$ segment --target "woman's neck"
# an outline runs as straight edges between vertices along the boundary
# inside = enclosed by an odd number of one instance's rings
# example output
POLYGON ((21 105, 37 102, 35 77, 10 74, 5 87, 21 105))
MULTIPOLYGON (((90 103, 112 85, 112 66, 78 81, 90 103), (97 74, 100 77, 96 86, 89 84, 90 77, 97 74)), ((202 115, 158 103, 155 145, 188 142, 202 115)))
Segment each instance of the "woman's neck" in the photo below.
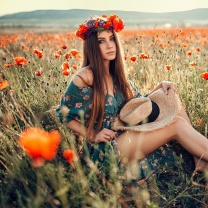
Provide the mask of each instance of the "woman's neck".
POLYGON ((104 61, 105 71, 107 75, 110 75, 110 61, 104 61))

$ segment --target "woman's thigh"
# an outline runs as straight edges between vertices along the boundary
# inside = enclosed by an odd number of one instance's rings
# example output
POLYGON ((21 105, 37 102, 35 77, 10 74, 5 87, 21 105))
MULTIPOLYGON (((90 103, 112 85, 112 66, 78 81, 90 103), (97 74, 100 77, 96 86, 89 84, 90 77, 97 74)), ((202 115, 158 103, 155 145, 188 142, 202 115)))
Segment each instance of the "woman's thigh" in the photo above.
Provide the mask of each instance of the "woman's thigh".
POLYGON ((117 140, 116 141, 117 148, 123 163, 136 159, 136 160, 140 160, 147 156, 147 155, 151 153, 158 148, 163 145, 170 141, 172 138, 173 133, 172 130, 171 125, 162 129, 158 129, 158 130, 146 133, 139 132, 133 131, 126 131, 118 136, 117 140))

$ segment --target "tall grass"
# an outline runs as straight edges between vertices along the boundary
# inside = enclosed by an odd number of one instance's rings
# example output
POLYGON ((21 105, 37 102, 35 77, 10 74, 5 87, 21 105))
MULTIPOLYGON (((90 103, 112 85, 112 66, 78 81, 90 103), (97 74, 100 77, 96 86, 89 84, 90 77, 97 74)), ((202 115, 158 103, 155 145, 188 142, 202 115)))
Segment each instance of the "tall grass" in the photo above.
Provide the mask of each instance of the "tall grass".
MULTIPOLYGON (((109 170, 109 178, 104 177, 99 171, 96 165, 82 152, 86 146, 85 139, 73 134, 56 119, 55 111, 72 76, 80 66, 82 53, 75 56, 69 51, 74 48, 80 53, 82 49, 81 40, 76 39, 72 33, 37 33, 26 32, 17 34, 0 36, 0 82, 8 81, 10 85, 0 90, 0 187, 0 207, 38 207, 132 207, 190 207, 190 203, 194 207, 203 207, 206 203, 206 174, 201 174, 194 172, 193 162, 190 155, 176 143, 173 144, 178 151, 175 167, 160 167, 159 178, 150 177, 145 180, 136 181, 133 185, 123 180, 124 176, 131 178, 131 168, 123 170, 116 166, 114 155, 109 156, 112 165, 109 170), (56 129, 60 132, 62 139, 55 159, 48 161, 41 167, 37 168, 32 165, 31 160, 19 145, 18 139, 23 130, 31 127, 37 127, 49 131, 56 129), (70 165, 63 156, 63 151, 69 147, 76 153, 78 158, 75 162, 75 169, 70 165), (29 63, 25 65, 16 65, 8 67, 4 64, 14 64, 14 57, 24 57, 29 63), (70 66, 68 76, 63 75, 62 63, 67 61, 70 66), (37 49, 43 53, 43 57, 39 58, 33 49, 37 49), (41 76, 37 76, 37 71, 42 71, 41 76), (68 60, 65 53, 70 53, 68 60), (67 48, 63 49, 64 44, 67 48)), ((147 93, 163 80, 170 80, 177 84, 180 97, 194 127, 201 133, 207 137, 208 111, 208 98, 207 81, 201 77, 202 73, 207 71, 208 65, 208 49, 207 28, 162 29, 149 30, 126 30, 120 34, 125 55, 127 67, 129 71, 129 77, 143 94, 147 93), (136 55, 136 61, 131 61, 132 55, 136 55), (146 54, 147 58, 142 58, 141 53, 146 54), (171 70, 166 69, 168 64, 171 70)))

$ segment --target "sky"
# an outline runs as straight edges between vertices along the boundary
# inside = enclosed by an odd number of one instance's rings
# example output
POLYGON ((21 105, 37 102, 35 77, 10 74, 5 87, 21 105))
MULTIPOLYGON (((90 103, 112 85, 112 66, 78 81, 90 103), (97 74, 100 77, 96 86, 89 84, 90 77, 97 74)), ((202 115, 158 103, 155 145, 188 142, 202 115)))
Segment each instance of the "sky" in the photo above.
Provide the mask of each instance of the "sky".
POLYGON ((129 11, 152 12, 157 12, 155 13, 164 12, 185 11, 200 8, 208 8, 208 0, 0 0, 0 16, 8 14, 11 14, 19 12, 25 12, 37 10, 44 10, 55 9, 59 10, 78 9, 106 10, 118 10, 129 11))

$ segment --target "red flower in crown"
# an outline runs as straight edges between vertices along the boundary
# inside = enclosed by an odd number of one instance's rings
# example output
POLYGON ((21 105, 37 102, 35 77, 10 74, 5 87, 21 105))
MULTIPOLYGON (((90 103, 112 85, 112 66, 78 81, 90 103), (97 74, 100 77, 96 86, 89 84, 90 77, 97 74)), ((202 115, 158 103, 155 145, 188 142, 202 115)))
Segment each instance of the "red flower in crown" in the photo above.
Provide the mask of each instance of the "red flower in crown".
POLYGON ((79 29, 75 32, 76 36, 82 38, 80 39, 84 39, 84 33, 88 30, 88 26, 83 24, 81 24, 80 26, 79 24, 79 29))
POLYGON ((124 24, 123 20, 118 17, 118 15, 114 14, 109 15, 111 16, 101 15, 101 18, 97 18, 94 22, 88 25, 87 24, 83 24, 79 25, 79 28, 76 32, 75 30, 75 35, 80 38, 84 40, 85 38, 85 36, 89 36, 94 32, 102 31, 102 29, 110 30, 114 29, 116 31, 114 32, 119 32, 124 28, 124 24))
POLYGON ((113 23, 114 29, 117 33, 118 32, 121 31, 124 27, 123 19, 122 21, 117 15, 113 14, 109 16, 108 19, 113 23))

